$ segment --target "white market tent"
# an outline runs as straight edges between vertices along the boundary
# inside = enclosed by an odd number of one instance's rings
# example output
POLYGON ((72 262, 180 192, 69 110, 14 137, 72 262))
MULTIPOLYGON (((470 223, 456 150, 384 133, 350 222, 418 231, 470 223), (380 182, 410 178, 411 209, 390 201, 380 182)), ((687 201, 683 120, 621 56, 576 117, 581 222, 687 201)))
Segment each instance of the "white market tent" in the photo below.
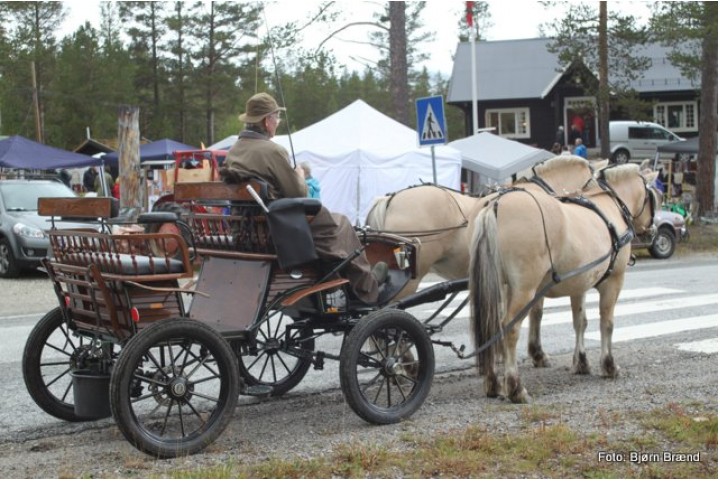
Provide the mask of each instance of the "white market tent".
POLYGON ((451 142, 448 145, 459 150, 462 156, 462 167, 480 174, 482 183, 486 185, 501 184, 513 175, 555 156, 553 153, 542 149, 538 149, 519 142, 503 138, 489 132, 483 132, 451 142))
MULTIPOLYGON (((431 148, 419 147, 417 132, 374 109, 362 100, 356 100, 352 104, 316 123, 292 134, 292 145, 297 163, 308 162, 321 185, 321 201, 330 211, 344 214, 354 223, 363 224, 375 198, 424 182, 433 182, 433 166, 431 148)), ((435 159, 437 184, 456 189, 460 187, 461 159, 458 150, 445 146, 435 146, 435 159)), ((210 147, 220 149, 229 148, 238 136, 232 136, 210 147)), ((289 136, 276 136, 273 140, 291 151, 289 136)))

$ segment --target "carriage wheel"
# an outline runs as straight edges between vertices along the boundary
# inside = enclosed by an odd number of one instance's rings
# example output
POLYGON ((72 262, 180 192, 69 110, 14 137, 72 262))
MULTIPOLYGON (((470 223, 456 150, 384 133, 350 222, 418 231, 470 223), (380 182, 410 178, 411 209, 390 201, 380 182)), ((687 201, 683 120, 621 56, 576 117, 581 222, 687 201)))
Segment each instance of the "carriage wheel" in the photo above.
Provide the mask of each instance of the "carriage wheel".
POLYGON ((360 320, 350 333, 342 348, 340 363, 340 379, 342 391, 349 406, 362 418, 370 423, 381 424, 396 423, 411 416, 422 405, 430 390, 434 373, 434 353, 431 341, 422 324, 410 314, 399 310, 384 309, 373 313, 360 320))
POLYGON ((215 330, 197 321, 185 319, 174 319, 159 322, 144 329, 131 339, 121 353, 110 381, 110 400, 113 416, 126 439, 141 451, 160 458, 174 457, 196 453, 212 443, 226 428, 234 411, 238 396, 238 371, 236 358, 227 342, 215 330))
MULTIPOLYGON (((288 324, 293 323, 293 319, 279 311, 270 313, 256 331, 255 336, 258 346, 257 355, 244 355, 239 358, 239 365, 240 373, 248 387, 267 387, 271 390, 269 395, 278 396, 287 392, 299 384, 307 373, 312 363, 312 357, 300 357, 290 353, 288 349, 296 348, 306 351, 313 351, 315 346, 313 332, 309 327, 304 327, 297 330, 287 331, 288 324)), ((251 388, 248 393, 253 393, 251 388)))
MULTIPOLYGON (((23 376, 28 392, 37 405, 50 415, 71 422, 94 420, 100 417, 90 416, 79 416, 75 414, 75 407, 71 371, 77 368, 85 368, 88 362, 98 361, 98 351, 94 348, 90 337, 74 334, 65 322, 61 309, 58 307, 47 313, 37 324, 29 335, 24 350, 22 364, 23 376)), ((102 356, 112 359, 116 354, 104 351, 102 356)))

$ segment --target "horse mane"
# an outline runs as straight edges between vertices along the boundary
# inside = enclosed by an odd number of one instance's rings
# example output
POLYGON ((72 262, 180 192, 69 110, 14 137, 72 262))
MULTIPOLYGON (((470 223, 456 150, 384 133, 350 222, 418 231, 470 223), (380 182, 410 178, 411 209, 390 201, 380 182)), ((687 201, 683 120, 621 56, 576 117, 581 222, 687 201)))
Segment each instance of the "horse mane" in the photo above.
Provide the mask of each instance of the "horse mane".
POLYGON ((528 182, 535 176, 542 178, 553 175, 553 173, 561 173, 568 170, 575 169, 592 170, 590 163, 582 157, 569 155, 561 155, 546 160, 532 167, 526 169, 518 173, 516 183, 528 182))
POLYGON ((384 227, 388 203, 390 196, 379 196, 381 197, 376 197, 367 215, 365 224, 373 229, 382 230, 384 227))
POLYGON ((557 156, 535 166, 534 170, 537 175, 541 177, 544 175, 548 175, 558 171, 565 171, 569 169, 583 169, 587 170, 590 169, 590 165, 588 161, 581 157, 564 155, 566 156, 557 156))
POLYGON ((611 166, 601 170, 602 174, 609 183, 617 182, 640 174, 640 168, 637 164, 631 163, 618 165, 611 166))

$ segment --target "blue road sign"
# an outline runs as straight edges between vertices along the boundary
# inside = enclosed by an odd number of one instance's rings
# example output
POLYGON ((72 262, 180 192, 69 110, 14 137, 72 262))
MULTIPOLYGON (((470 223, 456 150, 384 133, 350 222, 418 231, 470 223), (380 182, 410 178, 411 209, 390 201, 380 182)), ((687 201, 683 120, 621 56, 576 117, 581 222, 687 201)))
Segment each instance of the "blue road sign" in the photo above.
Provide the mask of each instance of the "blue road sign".
POLYGON ((416 99, 416 108, 417 130, 420 146, 440 144, 447 144, 446 126, 444 112, 444 104, 442 95, 416 99))

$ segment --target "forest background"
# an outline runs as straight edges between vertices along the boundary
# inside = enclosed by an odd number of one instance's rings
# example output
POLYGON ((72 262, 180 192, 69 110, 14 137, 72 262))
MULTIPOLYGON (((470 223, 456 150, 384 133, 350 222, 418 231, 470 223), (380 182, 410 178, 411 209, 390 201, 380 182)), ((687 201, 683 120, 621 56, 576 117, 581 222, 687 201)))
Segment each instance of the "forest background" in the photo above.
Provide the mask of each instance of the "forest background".
MULTIPOLYGON (((346 68, 324 41, 307 48, 302 36, 315 25, 336 22, 344 2, 317 2, 304 17, 285 24, 269 26, 262 2, 101 2, 99 29, 87 22, 69 34, 58 34, 68 13, 65 2, 0 2, 0 134, 19 134, 53 146, 74 149, 90 134, 96 140, 114 139, 118 132, 118 117, 120 106, 138 106, 140 114, 140 134, 150 140, 169 138, 196 146, 211 144, 240 130, 238 114, 244 111, 244 103, 254 92, 270 91, 288 107, 288 118, 279 133, 298 130, 322 119, 359 98, 408 126, 414 126, 414 99, 431 95, 446 95, 449 79, 422 66, 435 35, 421 20, 425 2, 379 2, 372 18, 356 18, 334 31, 348 33, 361 26, 371 33, 355 34, 358 44, 369 44, 380 52, 379 61, 368 61, 364 70, 346 68)), ((630 78, 642 75, 642 62, 632 56, 633 46, 652 40, 671 45, 691 45, 691 49, 674 56, 686 75, 702 80, 700 128, 701 158, 717 156, 717 2, 642 2, 653 12, 648 25, 637 25, 637 17, 620 11, 601 14, 609 2, 537 2, 550 8, 561 5, 566 11, 538 33, 554 39, 561 63, 580 59, 600 75, 600 81, 587 86, 587 95, 598 95, 601 127, 606 126, 610 90, 618 97, 622 86, 607 84, 607 57, 603 68, 603 55, 626 62, 613 70, 630 78)), ((481 41, 492 22, 487 2, 459 2, 456 29, 459 42, 470 36, 465 9, 472 8, 473 35, 481 41)), ((449 140, 466 136, 468 127, 460 109, 449 107, 446 111, 449 140)), ((701 206, 712 209, 710 188, 716 173, 712 161, 702 165, 709 189, 700 189, 701 206)), ((653 114, 649 104, 636 110, 653 114)))
MULTIPOLYGON (((87 23, 61 38, 57 35, 68 11, 63 2, 0 2, 0 134, 17 134, 58 147, 74 150, 86 137, 88 127, 94 139, 115 139, 118 131, 118 108, 122 105, 139 106, 141 136, 151 140, 169 138, 192 145, 208 145, 240 130, 238 115, 244 111, 244 103, 254 92, 267 91, 283 99, 288 108, 289 124, 285 122, 280 134, 310 125, 360 98, 392 117, 392 96, 389 87, 388 17, 381 4, 376 15, 356 24, 377 24, 377 28, 364 40, 385 52, 385 58, 366 66, 365 71, 350 70, 339 63, 331 50, 300 48, 303 32, 314 23, 332 21, 341 6, 326 2, 293 23, 268 27, 260 2, 154 2, 101 2, 99 29, 87 23)), ((448 80, 438 72, 412 68, 426 56, 421 50, 423 43, 432 42, 432 35, 418 20, 425 2, 408 3, 406 27, 408 41, 408 94, 410 99, 446 93, 448 80)), ((460 111, 447 123, 455 128, 454 138, 464 136, 460 111)), ((462 5, 459 1, 458 35, 462 34, 462 5)))

